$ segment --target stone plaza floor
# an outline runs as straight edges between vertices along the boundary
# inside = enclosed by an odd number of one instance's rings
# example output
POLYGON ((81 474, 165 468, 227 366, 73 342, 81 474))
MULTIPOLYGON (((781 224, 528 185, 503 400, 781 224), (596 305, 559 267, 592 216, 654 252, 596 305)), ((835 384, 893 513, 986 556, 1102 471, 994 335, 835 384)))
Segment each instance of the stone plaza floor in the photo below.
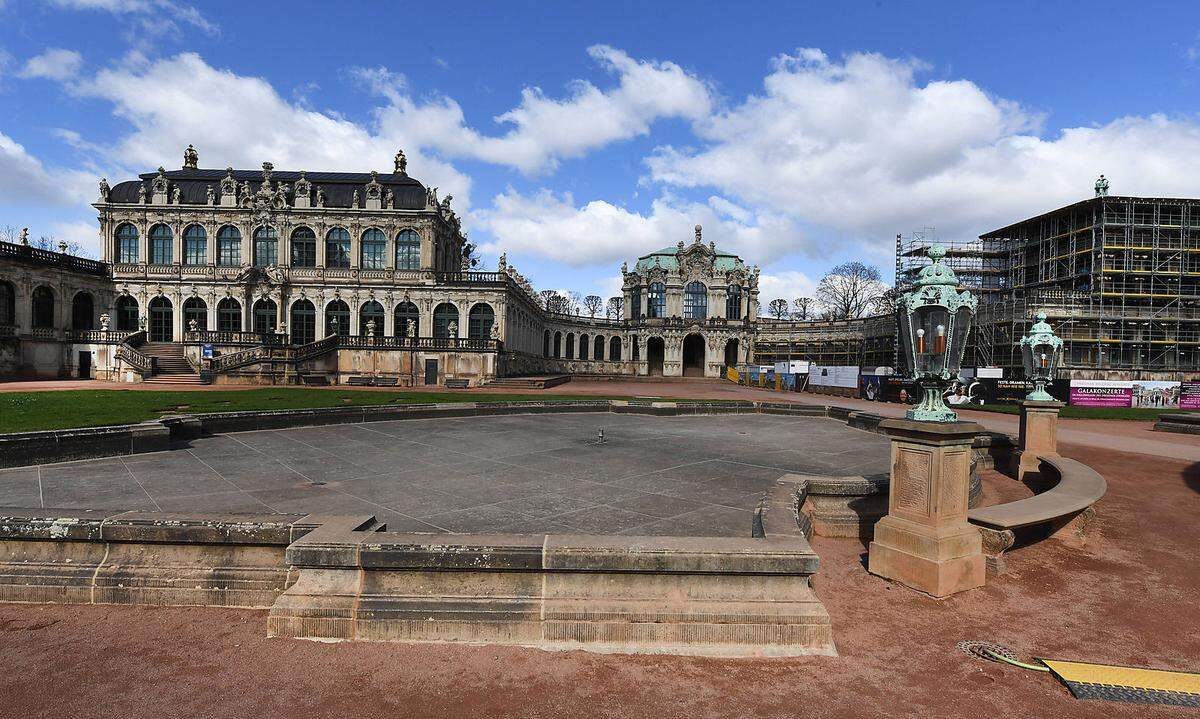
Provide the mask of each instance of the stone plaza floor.
POLYGON ((410 420, 235 433, 201 438, 173 451, 0 470, 0 506, 108 509, 204 513, 216 512, 373 514, 393 532, 564 533, 687 536, 750 536, 753 510, 764 493, 783 473, 872 476, 888 471, 888 441, 883 437, 825 418, 742 415, 666 417, 583 413, 410 420), (607 443, 595 443, 602 427, 607 443))

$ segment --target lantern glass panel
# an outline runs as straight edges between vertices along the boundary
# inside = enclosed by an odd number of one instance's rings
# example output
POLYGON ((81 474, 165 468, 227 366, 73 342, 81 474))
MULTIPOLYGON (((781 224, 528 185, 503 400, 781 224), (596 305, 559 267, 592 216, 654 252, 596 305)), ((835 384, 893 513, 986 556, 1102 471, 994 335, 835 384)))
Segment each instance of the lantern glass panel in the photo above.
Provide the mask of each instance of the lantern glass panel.
POLYGON ((964 305, 955 312, 951 332, 950 356, 947 367, 953 374, 957 374, 961 366, 965 351, 968 336, 972 320, 972 310, 964 305))
POLYGON ((898 359, 901 367, 896 368, 903 374, 910 374, 914 367, 913 353, 914 353, 913 341, 915 329, 910 322, 910 315, 904 306, 897 307, 896 319, 901 346, 898 359))
POLYGON ((1032 354, 1031 361, 1033 365, 1033 371, 1030 375, 1043 379, 1049 379, 1053 370, 1055 362, 1055 349, 1053 345, 1048 343, 1039 343, 1032 345, 1032 354))
POLYGON ((946 308, 933 305, 919 308, 915 312, 916 327, 914 340, 916 345, 916 371, 922 374, 940 374, 946 367, 946 354, 949 326, 949 314, 946 308))
POLYGON ((1034 359, 1035 355, 1033 346, 1028 343, 1021 344, 1022 355, 1022 359, 1025 371, 1026 378, 1033 378, 1035 375, 1035 363, 1034 359))

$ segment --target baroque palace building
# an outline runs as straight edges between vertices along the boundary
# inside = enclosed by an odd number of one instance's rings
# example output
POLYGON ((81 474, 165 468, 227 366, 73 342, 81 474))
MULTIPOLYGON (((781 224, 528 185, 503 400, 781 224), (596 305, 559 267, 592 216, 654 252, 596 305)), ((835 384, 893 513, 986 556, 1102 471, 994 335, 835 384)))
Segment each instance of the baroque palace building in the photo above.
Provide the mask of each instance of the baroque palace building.
POLYGON ((551 313, 540 305, 529 283, 501 256, 496 272, 472 271, 465 256, 466 241, 450 201, 408 175, 405 156, 398 152, 391 174, 278 171, 268 162, 260 170, 200 169, 196 150, 189 145, 181 170, 159 170, 112 186, 102 179, 96 207, 103 244, 102 262, 4 242, 0 252, 0 374, 90 377, 117 380, 295 383, 305 381, 412 385, 483 382, 512 374, 568 373, 601 376, 660 375, 721 376, 724 366, 748 362, 752 354, 758 274, 733 255, 702 242, 698 226, 694 242, 646 255, 624 276, 625 317, 597 318, 551 313))

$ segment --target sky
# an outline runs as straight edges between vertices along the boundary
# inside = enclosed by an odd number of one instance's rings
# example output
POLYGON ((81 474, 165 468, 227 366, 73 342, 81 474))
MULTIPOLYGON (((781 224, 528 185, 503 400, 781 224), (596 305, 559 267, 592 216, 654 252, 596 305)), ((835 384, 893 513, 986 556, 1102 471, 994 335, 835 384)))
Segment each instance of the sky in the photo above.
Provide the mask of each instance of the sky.
POLYGON ((30 235, 70 240, 100 255, 94 200, 101 176, 114 184, 159 167, 177 168, 189 142, 199 151, 201 168, 257 168, 266 160, 282 170, 389 172, 397 148, 406 151, 409 175, 450 195, 487 269, 501 253, 539 288, 611 296, 619 291, 621 262, 692 238, 694 224, 704 225, 704 238, 762 268, 760 301, 807 296, 830 266, 851 259, 875 265, 891 280, 895 236, 932 226, 940 239, 964 239, 1089 196, 1100 172, 1110 178, 1112 194, 1200 197, 1200 17, 1189 2, 941 2, 586 2, 342 3, 144 0, 0 0, 0 226, 30 227, 30 235))

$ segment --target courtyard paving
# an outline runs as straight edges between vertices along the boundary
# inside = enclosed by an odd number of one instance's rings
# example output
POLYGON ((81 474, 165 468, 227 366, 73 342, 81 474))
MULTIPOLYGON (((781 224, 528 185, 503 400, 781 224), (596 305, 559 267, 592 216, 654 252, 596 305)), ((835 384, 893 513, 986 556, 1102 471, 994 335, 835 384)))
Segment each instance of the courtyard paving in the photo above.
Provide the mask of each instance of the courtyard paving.
POLYGON ((843 476, 886 474, 889 444, 883 436, 848 428, 840 421, 819 418, 748 415, 664 417, 606 414, 523 415, 383 422, 236 433, 202 438, 172 451, 0 471, 0 506, 111 509, 181 512, 251 512, 373 514, 393 531, 442 533, 569 533, 686 536, 750 536, 753 510, 764 492, 787 472, 843 476), (600 428, 605 430, 606 444, 595 443, 600 428))

